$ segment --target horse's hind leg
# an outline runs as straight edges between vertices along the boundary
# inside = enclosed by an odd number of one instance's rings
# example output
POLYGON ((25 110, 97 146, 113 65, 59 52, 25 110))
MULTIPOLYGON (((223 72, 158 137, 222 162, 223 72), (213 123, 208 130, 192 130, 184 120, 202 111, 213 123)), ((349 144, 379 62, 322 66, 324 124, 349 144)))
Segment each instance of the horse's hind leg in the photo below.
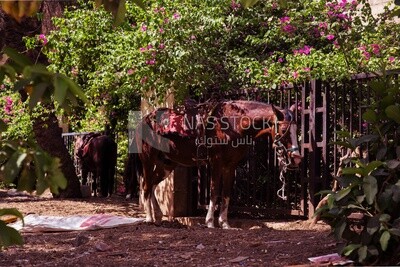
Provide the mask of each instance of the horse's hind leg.
POLYGON ((153 164, 147 164, 143 166, 143 178, 142 182, 143 198, 143 203, 146 216, 145 222, 149 222, 147 223, 153 222, 152 211, 151 199, 153 194, 152 173, 153 172, 152 168, 155 168, 153 164))
POLYGON ((153 181, 153 185, 151 197, 152 211, 152 216, 155 223, 157 225, 161 224, 163 214, 160 207, 155 195, 155 190, 157 185, 165 178, 169 175, 174 168, 176 166, 172 165, 166 165, 161 163, 157 163, 154 172, 153 181))
POLYGON ((221 204, 218 222, 219 222, 220 227, 224 229, 228 229, 231 228, 228 222, 228 210, 231 193, 234 183, 234 168, 225 167, 222 172, 223 182, 222 195, 221 204))
POLYGON ((208 228, 214 228, 214 212, 216 207, 216 203, 219 195, 220 194, 221 182, 221 165, 214 162, 211 167, 212 168, 210 190, 210 200, 205 222, 208 228))

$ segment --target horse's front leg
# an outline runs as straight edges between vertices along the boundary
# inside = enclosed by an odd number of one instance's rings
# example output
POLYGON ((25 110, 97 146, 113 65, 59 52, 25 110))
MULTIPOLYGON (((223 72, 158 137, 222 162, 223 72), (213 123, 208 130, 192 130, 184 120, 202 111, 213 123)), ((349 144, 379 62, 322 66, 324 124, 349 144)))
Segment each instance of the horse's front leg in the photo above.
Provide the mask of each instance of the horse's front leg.
POLYGON ((151 171, 147 168, 144 167, 143 170, 142 191, 143 189, 143 204, 146 216, 145 222, 149 223, 153 222, 152 213, 152 208, 151 201, 153 190, 151 175, 152 175, 151 171))
POLYGON ((233 167, 224 167, 222 175, 223 179, 222 197, 220 210, 219 217, 218 221, 221 228, 226 229, 227 229, 231 228, 228 222, 228 210, 230 199, 230 198, 234 183, 234 172, 235 168, 233 167))
POLYGON ((221 166, 215 162, 213 163, 211 167, 211 171, 210 194, 210 200, 205 222, 207 227, 210 228, 214 228, 214 213, 216 208, 216 204, 220 190, 221 184, 221 166))

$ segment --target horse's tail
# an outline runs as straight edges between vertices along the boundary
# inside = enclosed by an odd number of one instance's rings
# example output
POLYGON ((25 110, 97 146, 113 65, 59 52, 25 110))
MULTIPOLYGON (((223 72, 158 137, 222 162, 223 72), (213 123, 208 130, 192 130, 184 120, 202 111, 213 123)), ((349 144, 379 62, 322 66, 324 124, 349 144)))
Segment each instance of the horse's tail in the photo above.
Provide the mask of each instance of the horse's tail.
POLYGON ((113 193, 114 189, 115 176, 117 159, 117 144, 112 138, 107 136, 103 140, 103 147, 102 145, 103 150, 101 162, 103 165, 101 168, 100 178, 101 186, 101 191, 103 196, 111 195, 113 193))

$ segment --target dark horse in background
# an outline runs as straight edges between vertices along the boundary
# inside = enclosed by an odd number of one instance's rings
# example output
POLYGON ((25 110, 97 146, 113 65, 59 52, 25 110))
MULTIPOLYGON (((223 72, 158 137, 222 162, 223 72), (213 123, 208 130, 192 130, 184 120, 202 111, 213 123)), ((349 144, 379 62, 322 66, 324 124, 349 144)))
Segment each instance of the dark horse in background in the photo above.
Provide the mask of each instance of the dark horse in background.
POLYGON ((89 173, 92 173, 93 180, 92 183, 92 190, 95 196, 97 195, 97 184, 100 180, 100 191, 102 196, 106 197, 112 194, 114 189, 114 180, 117 157, 117 145, 111 137, 98 133, 89 133, 82 136, 78 136, 75 141, 75 156, 81 165, 82 173, 82 184, 87 185, 87 178, 89 173))
POLYGON ((161 223, 162 213, 154 194, 157 184, 170 174, 178 164, 185 166, 196 166, 200 164, 209 164, 211 168, 211 195, 205 224, 210 228, 214 227, 214 213, 219 196, 220 198, 219 226, 223 228, 230 228, 228 221, 228 208, 234 183, 235 170, 239 162, 245 157, 247 150, 253 139, 267 134, 271 136, 277 151, 279 165, 298 167, 301 161, 297 139, 297 128, 292 110, 286 109, 277 109, 273 105, 252 101, 223 101, 215 103, 206 103, 201 106, 186 108, 183 112, 165 108, 156 110, 144 117, 137 127, 135 133, 135 138, 142 170, 143 181, 141 186, 144 193, 144 206, 146 214, 146 222, 161 223))

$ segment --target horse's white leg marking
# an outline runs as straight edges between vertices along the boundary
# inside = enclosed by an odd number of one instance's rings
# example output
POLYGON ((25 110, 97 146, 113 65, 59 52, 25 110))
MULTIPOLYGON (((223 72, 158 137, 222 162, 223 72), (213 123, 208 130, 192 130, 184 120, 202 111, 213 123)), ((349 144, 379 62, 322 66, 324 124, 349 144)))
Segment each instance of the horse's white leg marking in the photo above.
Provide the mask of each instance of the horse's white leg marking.
POLYGON ((157 200, 155 194, 155 190, 157 186, 158 185, 154 185, 152 188, 151 200, 151 204, 153 213, 153 219, 154 223, 158 225, 161 224, 162 217, 163 215, 157 200))
POLYGON ((208 211, 206 217, 206 224, 208 228, 214 228, 214 214, 216 201, 216 197, 212 197, 210 200, 208 211))
POLYGON ((144 207, 146 215, 145 223, 146 222, 153 222, 152 215, 151 198, 151 196, 146 197, 148 198, 144 197, 144 207))
POLYGON ((224 197, 221 202, 221 206, 219 218, 219 224, 221 228, 225 229, 229 229, 230 227, 228 223, 228 209, 230 198, 228 197, 224 197))

